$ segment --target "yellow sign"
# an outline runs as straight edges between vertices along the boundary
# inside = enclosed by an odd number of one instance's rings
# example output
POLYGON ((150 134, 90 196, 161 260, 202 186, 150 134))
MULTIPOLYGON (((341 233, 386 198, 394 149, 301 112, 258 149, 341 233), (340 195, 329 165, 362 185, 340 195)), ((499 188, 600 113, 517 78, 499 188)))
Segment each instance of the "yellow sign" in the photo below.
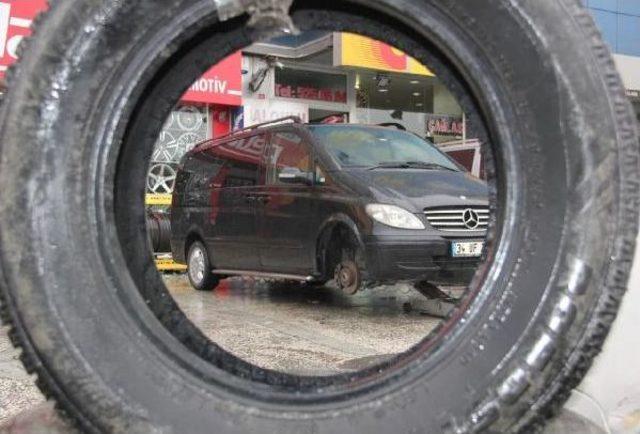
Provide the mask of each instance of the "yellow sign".
POLYGON ((335 39, 334 62, 335 66, 341 66, 358 67, 391 72, 404 73, 427 76, 435 76, 432 72, 418 61, 399 50, 384 43, 364 36, 348 33, 337 33, 335 39))
POLYGON ((179 272, 187 270, 187 266, 182 264, 174 263, 173 259, 167 258, 156 258, 155 262, 156 266, 159 271, 175 271, 179 272))
POLYGON ((170 206, 172 203, 172 194, 146 194, 145 204, 149 206, 170 206))

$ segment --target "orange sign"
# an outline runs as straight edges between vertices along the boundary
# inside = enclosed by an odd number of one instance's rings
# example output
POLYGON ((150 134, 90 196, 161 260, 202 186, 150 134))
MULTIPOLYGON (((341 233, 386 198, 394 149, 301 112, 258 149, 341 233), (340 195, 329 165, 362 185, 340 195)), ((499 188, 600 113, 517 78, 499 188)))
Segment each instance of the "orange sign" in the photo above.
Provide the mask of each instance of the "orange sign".
POLYGON ((434 74, 418 61, 399 50, 382 42, 364 36, 348 33, 337 33, 335 39, 334 62, 335 66, 341 66, 358 67, 391 72, 404 73, 427 76, 434 76, 434 74))

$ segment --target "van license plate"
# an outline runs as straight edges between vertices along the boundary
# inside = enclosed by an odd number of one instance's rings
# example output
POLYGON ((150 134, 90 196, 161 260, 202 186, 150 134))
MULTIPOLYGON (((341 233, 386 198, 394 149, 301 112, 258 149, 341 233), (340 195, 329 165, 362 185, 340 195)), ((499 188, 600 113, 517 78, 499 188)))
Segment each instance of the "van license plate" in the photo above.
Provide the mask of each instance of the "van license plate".
POLYGON ((478 241, 472 242, 452 242, 451 247, 451 251, 452 257, 481 257, 484 245, 484 242, 478 241))

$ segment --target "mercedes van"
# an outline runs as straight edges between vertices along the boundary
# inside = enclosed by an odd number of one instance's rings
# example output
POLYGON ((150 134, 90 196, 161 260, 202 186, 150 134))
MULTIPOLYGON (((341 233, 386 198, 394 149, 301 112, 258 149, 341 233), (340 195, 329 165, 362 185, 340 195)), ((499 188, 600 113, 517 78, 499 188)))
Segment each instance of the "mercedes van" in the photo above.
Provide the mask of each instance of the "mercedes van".
POLYGON ((485 236, 490 218, 486 183, 472 176, 431 143, 411 133, 391 127, 344 124, 305 124, 295 117, 259 125, 202 143, 185 155, 179 167, 172 203, 171 222, 171 246, 174 260, 187 265, 190 282, 197 290, 211 290, 226 276, 249 276, 304 281, 315 285, 334 280, 338 287, 350 294, 376 284, 401 281, 464 284, 469 282, 483 254, 485 236))

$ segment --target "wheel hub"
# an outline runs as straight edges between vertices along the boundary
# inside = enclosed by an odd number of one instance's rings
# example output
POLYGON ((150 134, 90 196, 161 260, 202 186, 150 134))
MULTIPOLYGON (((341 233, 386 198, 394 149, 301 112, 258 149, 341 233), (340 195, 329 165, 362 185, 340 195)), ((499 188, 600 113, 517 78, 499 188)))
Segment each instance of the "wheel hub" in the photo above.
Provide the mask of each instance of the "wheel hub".
POLYGON ((193 281, 199 284, 204 279, 205 269, 205 264, 203 252, 199 249, 194 249, 191 255, 189 262, 189 272, 193 281))
POLYGON ((335 280, 340 289, 349 295, 353 295, 360 289, 361 277, 360 272, 355 262, 348 260, 350 261, 344 261, 337 266, 335 272, 335 280))

